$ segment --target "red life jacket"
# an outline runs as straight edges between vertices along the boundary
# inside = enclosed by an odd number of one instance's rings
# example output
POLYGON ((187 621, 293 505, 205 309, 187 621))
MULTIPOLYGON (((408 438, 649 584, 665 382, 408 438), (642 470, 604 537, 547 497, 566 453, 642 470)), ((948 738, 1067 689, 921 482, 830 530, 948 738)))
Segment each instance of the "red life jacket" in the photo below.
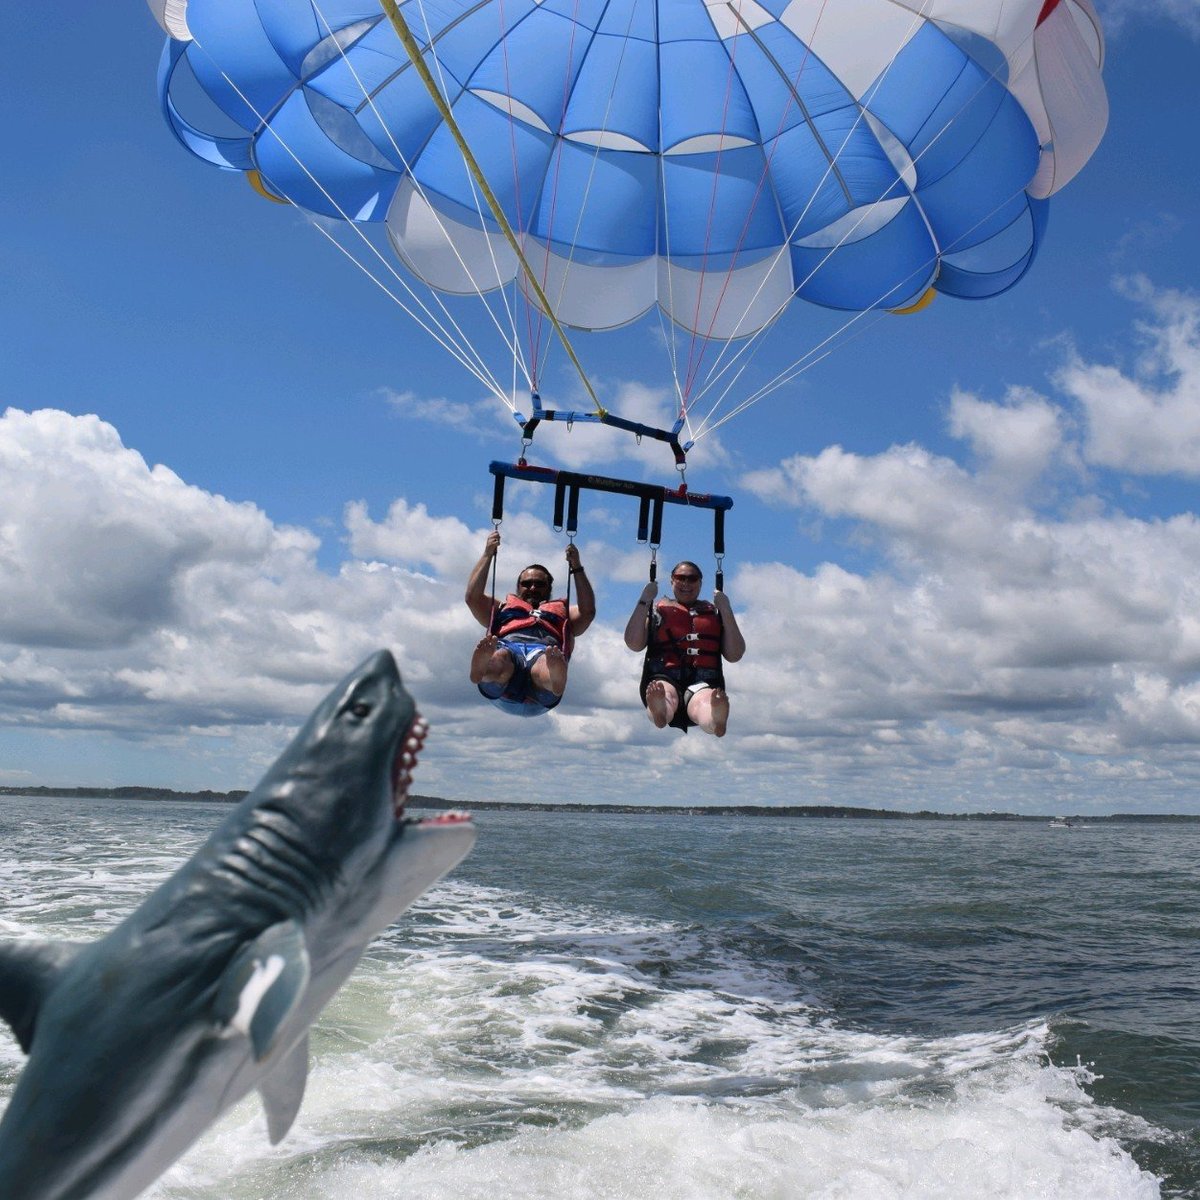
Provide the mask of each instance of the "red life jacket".
POLYGON ((565 657, 569 658, 573 647, 573 639, 568 608, 564 600, 547 600, 536 609, 518 596, 509 593, 502 605, 494 610, 490 632, 501 638, 517 633, 542 638, 562 649, 565 657))
POLYGON ((690 672, 699 669, 722 671, 721 648, 723 627, 720 616, 714 605, 706 601, 698 601, 689 608, 672 601, 660 600, 656 606, 657 617, 647 650, 647 658, 658 670, 690 672))

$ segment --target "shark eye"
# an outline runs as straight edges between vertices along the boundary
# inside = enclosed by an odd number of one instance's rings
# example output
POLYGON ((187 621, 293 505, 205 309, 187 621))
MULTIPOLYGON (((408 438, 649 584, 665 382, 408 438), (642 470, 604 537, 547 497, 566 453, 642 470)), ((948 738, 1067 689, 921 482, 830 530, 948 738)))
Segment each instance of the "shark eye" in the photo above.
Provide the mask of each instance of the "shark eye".
POLYGON ((361 719, 367 717, 372 710, 371 705, 364 702, 358 702, 350 706, 349 712, 357 718, 361 719))

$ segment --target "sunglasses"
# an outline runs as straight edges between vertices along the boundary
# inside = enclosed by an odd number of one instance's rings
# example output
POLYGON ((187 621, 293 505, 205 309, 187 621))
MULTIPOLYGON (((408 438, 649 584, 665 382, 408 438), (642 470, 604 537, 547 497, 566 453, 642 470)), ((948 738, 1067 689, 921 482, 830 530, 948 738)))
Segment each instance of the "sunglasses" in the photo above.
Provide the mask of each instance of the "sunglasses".
POLYGON ((675 581, 687 583, 694 582, 698 582, 702 576, 695 574, 684 574, 674 573, 671 578, 675 581))
POLYGON ((542 578, 518 580, 518 588, 545 588, 549 586, 548 582, 542 578))

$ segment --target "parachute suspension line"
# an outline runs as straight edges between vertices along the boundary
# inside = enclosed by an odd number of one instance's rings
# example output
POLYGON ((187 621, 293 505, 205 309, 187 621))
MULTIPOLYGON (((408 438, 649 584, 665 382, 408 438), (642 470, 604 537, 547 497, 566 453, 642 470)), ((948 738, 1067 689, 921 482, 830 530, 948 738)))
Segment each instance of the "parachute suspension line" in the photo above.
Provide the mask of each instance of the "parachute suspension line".
POLYGON ((308 218, 310 225, 361 271, 439 345, 449 353, 464 369, 478 380, 486 389, 509 407, 514 407, 510 396, 506 396, 502 388, 482 363, 478 365, 470 359, 460 347, 452 341, 446 340, 407 306, 384 282, 375 275, 344 246, 329 230, 312 218, 308 218))
MULTIPOLYGON (((503 286, 494 290, 508 322, 509 334, 502 331, 491 300, 478 290, 477 295, 513 358, 514 377, 519 369, 530 389, 536 385, 522 352, 515 310, 503 286)), ((474 284, 474 274, 467 264, 436 209, 430 202, 412 167, 401 152, 383 118, 372 102, 372 108, 406 169, 418 194, 426 204, 451 252, 468 279, 474 284)), ((449 94, 436 49, 436 42, 470 13, 464 13, 435 34, 431 28, 423 0, 417 0, 426 39, 426 47, 438 72, 442 95, 449 94)), ((468 172, 468 179, 492 269, 494 277, 499 281, 501 273, 492 242, 484 230, 483 209, 475 179, 468 172)), ((516 412, 516 402, 510 398, 509 410, 516 412)), ((411 60, 404 66, 417 66, 411 60)), ((482 4, 469 11, 474 13, 482 4)), ((515 384, 510 396, 516 393, 515 384)))
MULTIPOLYGON (((799 78, 807 65, 811 52, 809 44, 805 43, 805 54, 794 82, 754 29, 745 19, 738 7, 726 0, 727 6, 738 23, 775 70, 789 92, 789 104, 795 104, 827 163, 827 167, 822 182, 832 173, 849 207, 854 205, 854 198, 838 164, 839 157, 846 144, 845 139, 836 153, 831 153, 798 89, 799 78)), ((789 109, 785 106, 777 133, 782 129, 782 121, 789 109)), ((886 68, 890 69, 898 53, 899 47, 886 68)), ((813 30, 814 37, 821 18, 820 14, 813 30)), ((821 9, 821 15, 827 6, 823 3, 821 9)))
MULTIPOLYGON (((687 372, 683 387, 683 415, 686 419, 687 407, 708 338, 702 340, 699 354, 697 350, 698 331, 706 281, 706 271, 711 245, 713 226, 720 183, 720 170, 725 148, 724 132, 727 126, 734 80, 736 76, 736 42, 732 48, 726 47, 728 62, 715 169, 713 169, 708 212, 705 225, 704 248, 691 327, 691 335, 689 343, 687 372)), ((709 326, 710 331, 715 320, 719 299, 709 326)))
MULTIPOLYGON (((330 38, 337 46, 343 63, 365 97, 357 112, 368 106, 385 133, 391 146, 407 172, 417 193, 426 204, 453 255, 469 279, 472 274, 445 227, 440 215, 426 197, 424 189, 375 103, 375 97, 382 89, 382 85, 370 93, 316 0, 311 0, 314 10, 330 38)), ((529 380, 529 373, 521 357, 520 345, 516 330, 516 320, 504 296, 504 304, 511 332, 506 334, 489 301, 480 293, 479 299, 514 361, 514 377, 518 367, 529 380)), ((485 239, 492 258, 493 267, 498 279, 499 271, 490 240, 485 239)), ((515 409, 515 402, 511 399, 515 391, 515 386, 504 401, 511 411, 515 409)), ((436 38, 427 31, 428 44, 431 48, 436 38)), ((449 317, 449 310, 439 297, 438 303, 449 317)), ((456 324, 455 327, 468 345, 469 341, 456 324)), ((481 364, 484 356, 472 347, 481 364)), ((389 77, 389 82, 399 76, 397 72, 389 77)), ((382 22, 382 15, 377 19, 382 22)), ((498 393, 498 382, 495 386, 498 393)))
MULTIPOLYGON (((888 311, 879 307, 893 288, 879 297, 875 304, 854 314, 818 345, 799 358, 718 420, 702 428, 697 437, 713 431, 763 398, 783 386, 830 355, 836 347, 825 349, 849 328, 865 317, 871 316, 871 323, 856 331, 853 337, 859 336, 885 316, 888 311), (817 354, 824 348, 824 353, 817 354)), ((974 225, 964 231, 964 237, 985 222, 1025 189, 1021 188, 1012 193, 980 218, 974 225)), ((922 269, 936 261, 936 256, 922 264, 922 269)))
POLYGON ((447 101, 439 90, 395 0, 379 0, 408 55, 458 146, 468 170, 474 177, 492 213, 520 264, 525 275, 539 302, 545 309, 598 414, 604 413, 592 385, 563 328, 550 308, 549 303, 499 203, 471 151, 447 101))
POLYGON ((302 206, 293 205, 303 213, 311 226, 319 231, 403 310, 412 319, 488 389, 505 403, 511 402, 487 368, 485 363, 439 298, 435 297, 447 321, 462 342, 457 342, 435 314, 334 199, 304 162, 273 127, 268 126, 265 117, 199 41, 193 38, 193 43, 208 58, 222 78, 292 159, 391 276, 405 291, 424 316, 423 320, 366 266, 320 225, 315 216, 302 206))
MULTIPOLYGON (((588 176, 576 216, 575 224, 569 244, 569 250, 558 293, 559 301, 565 292, 569 275, 574 265, 577 246, 585 212, 591 196, 600 157, 601 146, 598 141, 593 149, 588 176)), ((637 6, 631 3, 625 32, 616 66, 612 73, 612 80, 600 126, 601 133, 607 133, 613 104, 630 37, 637 6)), ((559 133, 561 138, 573 84, 569 88, 564 78, 563 102, 559 125, 559 133)), ((561 165, 561 155, 556 169, 554 189, 551 208, 552 218, 557 214, 557 190, 561 165)), ((580 0, 574 0, 577 15, 579 8, 580 0)), ((574 29, 572 35, 572 49, 574 45, 574 29)), ((550 261, 547 257, 547 275, 550 261)))
MULTIPOLYGON (((634 433, 640 443, 643 436, 668 443, 681 473, 681 488, 686 490, 686 481, 683 472, 686 466, 686 451, 680 443, 678 435, 683 423, 682 418, 668 431, 625 419, 602 410, 596 413, 564 412, 543 409, 536 387, 531 389, 532 412, 529 421, 516 414, 522 427, 522 435, 519 466, 525 466, 525 452, 532 443, 533 433, 542 420, 556 420, 566 422, 569 432, 575 420, 601 423, 634 433)), ((566 260, 567 270, 563 276, 563 287, 567 282, 567 275, 574 262, 579 233, 595 179, 601 145, 597 144, 592 154, 587 179, 578 208, 575 227, 569 244, 571 248, 566 260)), ((635 13, 631 7, 627 23, 626 38, 622 45, 600 128, 601 132, 606 131, 616 92, 616 82, 625 53, 635 13)), ((564 82, 564 102, 559 124, 561 131, 570 91, 564 82)))
MULTIPOLYGON (((555 301, 561 302, 575 258, 580 231, 592 190, 601 147, 598 143, 593 150, 588 176, 576 214, 575 225, 569 243, 570 248, 555 301)), ((600 127, 602 133, 607 132, 610 115, 637 8, 636 4, 630 5, 625 35, 614 71, 600 127)), ((551 214, 547 237, 549 243, 557 210, 557 190, 561 165, 561 155, 559 155, 555 171, 550 210, 551 214)), ((558 134, 561 139, 572 88, 564 76, 563 99, 558 134)), ((545 271, 543 275, 543 287, 548 279, 550 262, 548 244, 545 271)), ((574 21, 571 36, 571 62, 574 62, 574 21)), ((581 0, 574 0, 576 15, 581 0)), ((539 326, 542 318, 539 313, 539 326)))
POLYGON ((676 425, 677 431, 687 427, 688 444, 691 445, 691 422, 684 397, 678 369, 677 350, 675 342, 675 328, 673 322, 669 321, 661 305, 656 305, 661 330, 670 361, 678 414, 676 425))
MULTIPOLYGON (((832 349, 818 355, 819 351, 839 337, 845 330, 869 313, 873 313, 876 321, 885 313, 880 307, 894 288, 882 294, 872 306, 857 313, 831 334, 821 343, 796 360, 751 396, 742 402, 731 412, 713 424, 707 425, 712 411, 706 419, 707 428, 703 428, 697 436, 701 436, 706 432, 710 432, 766 395, 782 386, 830 354, 832 349)), ((962 234, 961 237, 965 237, 992 217, 997 212, 1018 195, 1022 189, 1018 189, 1003 199, 962 234)), ((913 272, 909 278, 914 278, 926 268, 934 266, 938 260, 938 256, 934 255, 913 272)), ((926 149, 931 148, 950 126, 949 120, 930 142, 926 149)), ((736 380, 746 368, 747 363, 740 368, 731 383, 727 386, 720 399, 724 398, 736 380)), ((814 269, 804 282, 807 282, 828 259, 828 254, 814 269)), ((734 357, 735 362, 738 356, 744 354, 749 347, 745 346, 734 357)), ((840 242, 829 251, 831 256, 842 243, 840 242)), ((758 351, 761 341, 752 351, 751 356, 758 351)), ((942 247, 942 253, 954 248, 952 247, 942 247)), ((776 319, 782 309, 782 305, 772 319, 776 319)), ((732 363, 724 369, 728 372, 732 363)), ((846 236, 852 233, 854 229, 850 229, 846 236)), ((860 330, 854 336, 864 331, 860 330)), ((712 412, 718 406, 714 405, 712 412)))
MULTIPOLYGON (((838 165, 840 157, 864 118, 865 106, 860 102, 854 122, 833 155, 817 129, 799 92, 799 83, 809 60, 811 43, 815 38, 826 8, 826 0, 823 0, 811 33, 805 41, 805 54, 793 80, 734 6, 727 4, 735 18, 755 42, 788 90, 789 98, 781 113, 776 132, 776 144, 765 158, 758 185, 739 239, 739 248, 748 230, 750 217, 764 186, 785 120, 792 104, 796 105, 827 159, 827 167, 776 253, 769 268, 746 303, 738 323, 749 313, 760 295, 771 272, 782 258, 791 239, 800 227, 826 180, 834 173, 849 206, 854 200, 838 165)), ((732 357, 746 359, 712 406, 701 425, 702 430, 753 360, 767 331, 787 306, 785 301, 732 357)), ((726 343, 720 350, 697 397, 705 396, 729 370, 721 365, 729 350, 730 343, 726 343)), ((915 15, 874 86, 877 91, 895 63, 900 51, 918 27, 923 11, 923 7, 915 15)), ((734 269, 732 263, 726 281, 726 287, 734 269)), ((817 269, 831 256, 827 255, 817 269)))
MULTIPOLYGON (((534 314, 534 306, 526 303, 525 307, 534 389, 538 387, 541 352, 545 315, 540 309, 534 314)), ((570 91, 570 69, 574 64, 575 44, 578 19, 579 0, 574 0, 567 59, 568 70, 564 71, 562 98, 558 123, 558 131, 561 138, 570 91)), ((540 281, 543 291, 548 283, 558 182, 561 169, 561 154, 552 152, 555 162, 549 221, 547 228, 545 254, 540 281)), ((525 224, 521 220, 521 193, 515 130, 510 107, 510 137, 514 194, 516 198, 519 225, 525 224)), ((507 96, 513 96, 507 38, 501 37, 501 43, 507 96)), ((498 0, 502 28, 506 28, 504 13, 504 0, 498 0)), ((544 193, 545 184, 544 177, 538 195, 544 193)))
MULTIPOLYGON (((539 348, 540 332, 535 339, 533 318, 530 306, 527 301, 524 305, 527 350, 529 357, 529 368, 528 375, 531 392, 536 394, 539 388, 539 348)), ((510 98, 508 109, 508 124, 513 180, 513 193, 516 205, 518 227, 524 228, 515 128, 510 98)), ((508 25, 506 17, 504 0, 498 0, 498 12, 500 24, 499 42, 502 56, 506 89, 506 97, 511 98, 513 94, 509 65, 508 42, 508 25)), ((434 61, 437 66, 443 93, 447 93, 440 62, 435 56, 434 61)), ((477 186, 473 178, 469 173, 478 210, 479 206, 477 186)), ((513 303, 515 308, 519 303, 519 291, 514 287, 513 303)), ((423 0, 419 0, 423 18, 427 20, 423 0)), ((517 324, 514 316, 514 333, 517 324)))
MULTIPOLYGON (((675 312, 675 281, 671 258, 671 231, 670 208, 667 198, 667 176, 664 159, 661 150, 658 159, 659 190, 658 200, 662 220, 655 225, 661 225, 663 239, 658 247, 659 256, 665 261, 669 312, 675 312)), ((679 416, 677 424, 688 423, 687 401, 680 375, 680 361, 678 338, 682 335, 672 319, 664 326, 676 395, 679 403, 679 416)), ((663 145, 663 111, 660 97, 657 112, 659 148, 663 145)), ((656 36, 659 17, 658 9, 655 5, 656 36)), ((658 307, 662 309, 661 300, 658 307)))
MULTIPOLYGON (((667 180, 661 155, 658 164, 659 185, 657 198, 661 220, 655 222, 662 228, 661 241, 657 248, 659 257, 666 263, 667 312, 674 312, 674 276, 671 266, 671 233, 670 210, 666 198, 667 180)), ((680 415, 686 421, 686 406, 680 374, 678 339, 679 335, 678 326, 663 313, 663 306, 659 297, 660 325, 663 332, 672 374, 672 378, 680 415)), ((661 105, 659 115, 659 144, 661 144, 661 105)))
MULTIPOLYGON (((754 194, 747 208, 746 216, 730 257, 716 302, 713 306, 707 330, 703 333, 703 346, 698 357, 693 353, 687 388, 689 394, 693 391, 704 357, 711 342, 714 329, 759 199, 766 184, 772 160, 779 144, 778 140, 793 102, 799 107, 802 116, 829 162, 826 174, 835 166, 835 156, 831 156, 827 147, 791 79, 778 63, 741 13, 741 6, 726 0, 726 5, 734 19, 751 38, 756 46, 775 67, 789 93, 788 100, 781 111, 775 133, 775 143, 770 152, 765 155, 754 194)), ((796 73, 797 84, 804 72, 811 53, 810 45, 824 16, 828 0, 822 0, 813 24, 813 31, 804 44, 804 53, 796 73)), ((735 330, 751 309, 766 282, 766 274, 734 325, 735 330)), ((839 170, 838 181, 849 204, 851 195, 839 170)), ((709 370, 709 380, 725 352, 723 345, 714 365, 709 370)), ((772 261, 772 269, 781 257, 786 240, 772 261)), ((729 51, 731 75, 735 65, 735 51, 729 51)), ((728 112, 730 81, 727 85, 726 112, 728 112)), ((810 207, 820 185, 809 199, 810 207)), ((707 391, 707 384, 701 389, 700 397, 707 391)), ((693 348, 697 334, 693 333, 693 348)))
POLYGON ((886 310, 874 308, 859 311, 820 343, 812 348, 751 395, 745 398, 718 419, 712 420, 708 416, 697 434, 698 438, 715 431, 768 395, 784 386, 831 355, 848 341, 864 333, 886 315, 886 310), (832 344, 853 325, 869 315, 871 320, 854 334, 835 345, 832 344))
MULTIPOLYGON (((781 132, 792 102, 796 101, 805 120, 829 161, 825 177, 834 166, 837 155, 830 156, 828 148, 817 130, 793 83, 743 17, 738 7, 726 0, 726 4, 733 16, 752 37, 758 47, 775 66, 789 92, 789 98, 780 115, 775 134, 775 144, 764 159, 756 188, 730 259, 716 304, 714 305, 708 328, 704 335, 704 347, 694 364, 694 370, 689 380, 688 389, 692 392, 705 353, 712 340, 712 332, 719 315, 759 198, 766 184, 772 160, 779 146, 778 137, 781 132)), ((770 273, 783 255, 787 242, 785 238, 769 268, 748 300, 734 327, 736 329, 751 310, 766 283, 770 273)), ((824 16, 828 0, 822 1, 813 25, 813 32, 805 43, 805 52, 796 73, 797 83, 805 70, 811 53, 810 44, 824 16)), ((716 360, 709 369, 706 381, 694 398, 699 399, 711 389, 713 379, 731 344, 725 341, 718 353, 716 360)), ((690 436, 689 447, 694 444, 709 419, 740 375, 741 370, 701 423, 699 431, 694 430, 688 420, 690 436)), ((751 335, 751 342, 762 334, 778 317, 785 306, 781 305, 755 334, 751 335)), ((796 223, 797 229, 814 200, 824 178, 814 190, 796 223)), ((838 179, 844 194, 850 195, 839 170, 838 179)))
MULTIPOLYGON (((514 357, 514 369, 518 366, 530 392, 536 394, 538 384, 536 364, 527 362, 521 348, 521 340, 518 330, 517 309, 521 307, 516 279, 512 283, 513 292, 510 300, 506 286, 496 289, 506 314, 511 332, 510 349, 514 357)), ((424 0, 416 0, 426 37, 426 45, 438 77, 439 93, 442 97, 448 97, 450 93, 441 62, 435 47, 440 37, 468 14, 456 19, 436 34, 432 31, 424 0)), ((483 197, 475 176, 468 170, 467 178, 471 191, 475 212, 478 217, 494 275, 499 281, 501 272, 492 240, 487 234, 484 212, 486 201, 483 197)), ((473 279, 473 275, 446 229, 440 217, 430 204, 447 244, 469 279, 473 279)), ((472 14, 485 4, 490 4, 494 0, 485 0, 480 4, 471 9, 472 14)), ((417 63, 411 59, 405 65, 420 71, 417 63)), ((515 401, 510 406, 515 416, 517 412, 515 401)), ((513 396, 517 389, 514 382, 513 396)), ((507 42, 504 51, 507 55, 507 42)))
MULTIPOLYGON (((712 415, 723 401, 761 347, 763 334, 778 317, 786 305, 786 301, 760 329, 748 339, 746 343, 733 354, 731 361, 718 371, 716 369, 724 355, 724 349, 710 375, 710 381, 700 394, 707 392, 724 375, 728 373, 739 358, 745 357, 746 361, 736 372, 708 413, 693 441, 723 424, 759 399, 789 382, 802 372, 825 358, 832 350, 818 355, 818 351, 826 346, 869 311, 875 311, 875 306, 857 314, 848 320, 837 330, 816 347, 807 352, 746 400, 742 401, 733 411, 714 423, 711 422, 712 415)), ((846 240, 854 233, 865 218, 865 212, 815 266, 798 286, 797 290, 809 282, 831 258, 846 240)), ((951 114, 921 152, 913 160, 914 165, 945 135, 952 125, 955 114, 951 114)), ((1020 192, 1014 192, 977 221, 972 227, 964 232, 964 237, 986 221, 1020 192)), ((983 88, 998 78, 998 72, 994 70, 986 76, 974 93, 965 98, 962 108, 966 106, 981 93, 983 88)), ((865 116, 865 104, 860 102, 858 116, 838 151, 839 155, 848 143, 851 135, 865 116)), ((895 51, 876 85, 876 91, 895 61, 906 40, 895 51)), ((789 240, 799 226, 804 214, 803 212, 788 236, 789 240)), ((882 304, 894 288, 880 296, 875 305, 882 304)), ((936 255, 922 265, 932 267, 939 260, 936 255)), ((916 16, 924 15, 924 4, 916 16)), ((1028 43, 1033 34, 1029 34, 1024 42, 1028 43)), ((909 278, 914 277, 919 273, 915 270, 909 278)), ((943 247, 942 253, 951 248, 943 247)), ((887 193, 878 198, 884 199, 887 193)), ((784 247, 778 252, 781 256, 784 247)))

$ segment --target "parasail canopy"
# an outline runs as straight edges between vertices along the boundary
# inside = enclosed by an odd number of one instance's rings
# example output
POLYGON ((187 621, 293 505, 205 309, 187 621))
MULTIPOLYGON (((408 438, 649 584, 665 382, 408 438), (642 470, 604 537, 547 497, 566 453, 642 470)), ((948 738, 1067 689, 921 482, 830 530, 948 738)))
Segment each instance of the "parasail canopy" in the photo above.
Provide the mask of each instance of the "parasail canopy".
MULTIPOLYGON (((1081 169, 1103 134, 1108 110, 1100 75, 1104 42, 1092 0, 410 0, 398 6, 554 315, 565 325, 594 330, 618 327, 659 306, 672 323, 705 339, 743 338, 768 326, 794 298, 849 312, 916 306, 930 291, 978 299, 1002 293, 1029 268, 1046 225, 1047 199, 1081 169)), ((261 191, 323 216, 384 224, 395 253, 410 272, 441 292, 473 294, 524 282, 520 263, 396 32, 375 0, 149 0, 168 36, 160 77, 162 103, 173 130, 188 149, 219 167, 248 173, 261 191), (224 118, 219 133, 195 116, 196 85, 224 118)))

